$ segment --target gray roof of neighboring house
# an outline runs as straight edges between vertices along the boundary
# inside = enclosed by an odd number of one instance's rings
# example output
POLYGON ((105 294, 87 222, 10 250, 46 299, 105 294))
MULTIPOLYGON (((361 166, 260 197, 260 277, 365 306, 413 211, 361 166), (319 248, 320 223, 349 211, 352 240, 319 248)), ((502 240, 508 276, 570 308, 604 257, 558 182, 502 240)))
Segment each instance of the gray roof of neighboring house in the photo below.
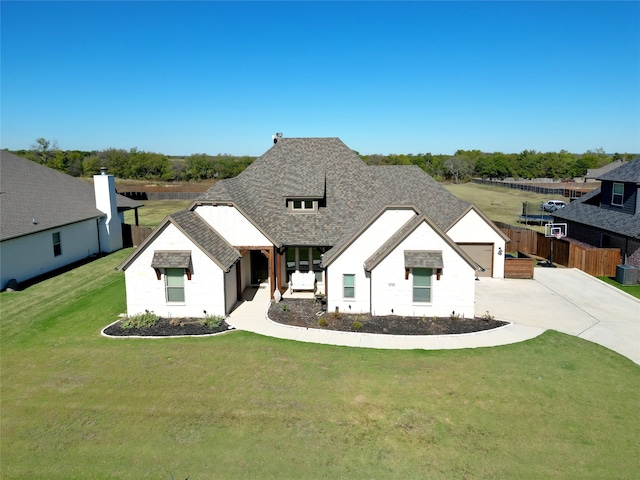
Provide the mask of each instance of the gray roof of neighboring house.
POLYGON ((117 268, 126 269, 138 256, 143 251, 152 243, 154 238, 164 230, 168 224, 173 224, 222 269, 227 272, 241 257, 240 253, 232 246, 214 229, 195 212, 187 210, 183 210, 172 214, 166 217, 158 226, 149 237, 144 240, 139 247, 126 258, 117 268))
POLYGON ((387 205, 414 206, 434 221, 441 229, 447 230, 471 205, 455 197, 417 166, 368 166, 338 138, 282 138, 278 142, 237 177, 219 181, 195 202, 231 202, 277 245, 316 245, 333 246, 351 237, 387 205), (290 213, 287 208, 286 198, 302 198, 324 198, 326 202, 317 213, 290 213))
MULTIPOLYGON (((621 235, 633 238, 640 239, 640 214, 632 215, 613 210, 600 208, 600 199, 601 189, 597 188, 569 204, 564 208, 556 210, 552 214, 556 220, 563 221, 570 221, 605 230, 621 235)), ((571 237, 570 229, 567 236, 571 237)))
POLYGON ((585 178, 588 179, 592 179, 596 180, 602 175, 622 165, 622 160, 616 160, 599 168, 588 169, 585 178))
POLYGON ((598 180, 605 181, 609 181, 633 183, 640 184, 640 157, 638 157, 624 164, 597 177, 598 180))
MULTIPOLYGON (((93 186, 89 183, 6 151, 0 150, 0 240, 6 240, 94 218, 101 218, 105 214, 95 207, 95 195, 93 186)), ((118 208, 135 208, 142 205, 118 194, 118 208)))

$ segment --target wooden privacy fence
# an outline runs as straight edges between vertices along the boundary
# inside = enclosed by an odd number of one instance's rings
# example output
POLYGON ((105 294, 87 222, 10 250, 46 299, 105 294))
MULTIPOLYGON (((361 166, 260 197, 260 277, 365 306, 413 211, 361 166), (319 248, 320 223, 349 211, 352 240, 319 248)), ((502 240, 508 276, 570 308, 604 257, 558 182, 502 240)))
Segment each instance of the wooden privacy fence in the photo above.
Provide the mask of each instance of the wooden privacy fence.
POLYGON ((577 268, 593 276, 601 276, 616 277, 616 266, 621 263, 621 253, 619 248, 598 248, 587 245, 569 238, 555 239, 547 238, 541 233, 529 229, 512 226, 499 222, 493 222, 512 240, 506 247, 506 251, 516 251, 548 259, 551 252, 551 245, 553 241, 553 262, 570 268, 577 268))
POLYGON ((600 183, 586 184, 584 187, 570 186, 560 184, 551 186, 539 185, 527 182, 509 182, 497 180, 473 178, 471 182, 476 184, 498 186, 552 196, 559 196, 571 198, 577 198, 585 195, 598 186, 600 183))
POLYGON ((142 243, 151 233, 153 229, 148 227, 144 227, 126 224, 122 224, 123 247, 136 247, 142 243))
POLYGON ((590 274, 596 276, 616 277, 616 267, 621 264, 621 253, 619 248, 594 248, 588 249, 572 243, 571 244, 568 267, 573 268, 577 268, 590 274))

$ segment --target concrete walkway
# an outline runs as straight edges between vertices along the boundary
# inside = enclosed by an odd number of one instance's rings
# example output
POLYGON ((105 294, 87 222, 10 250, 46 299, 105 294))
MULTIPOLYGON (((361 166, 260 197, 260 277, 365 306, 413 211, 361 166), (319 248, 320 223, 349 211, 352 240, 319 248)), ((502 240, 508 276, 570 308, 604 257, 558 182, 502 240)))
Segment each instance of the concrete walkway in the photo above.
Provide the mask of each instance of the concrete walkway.
POLYGON ((245 293, 245 299, 228 317, 227 322, 239 329, 273 337, 306 342, 355 347, 363 347, 385 349, 424 349, 429 350, 485 347, 516 343, 536 337, 548 329, 553 329, 595 342, 620 353, 640 365, 640 301, 576 269, 550 269, 536 268, 534 280, 526 280, 482 278, 476 285, 476 315, 482 315, 488 312, 497 319, 513 322, 495 330, 457 335, 419 336, 407 335, 396 336, 302 328, 283 325, 273 322, 267 318, 266 313, 270 303, 268 285, 263 285, 258 289, 248 289, 245 293))

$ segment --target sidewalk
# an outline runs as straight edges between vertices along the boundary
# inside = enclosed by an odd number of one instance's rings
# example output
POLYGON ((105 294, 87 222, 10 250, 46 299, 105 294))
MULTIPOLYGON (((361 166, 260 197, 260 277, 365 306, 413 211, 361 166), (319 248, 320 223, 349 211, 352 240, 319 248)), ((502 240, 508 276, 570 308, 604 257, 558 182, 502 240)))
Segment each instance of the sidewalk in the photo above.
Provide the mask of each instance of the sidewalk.
POLYGON ((227 322, 238 329, 244 330, 267 336, 306 342, 327 344, 343 346, 385 349, 423 349, 430 350, 472 348, 501 345, 520 342, 540 335, 546 329, 541 327, 513 324, 507 325, 494 330, 485 331, 466 334, 418 336, 414 335, 385 335, 351 332, 343 332, 320 329, 309 329, 284 325, 269 320, 266 314, 270 304, 268 285, 261 285, 260 289, 252 288, 245 291, 243 302, 228 316, 227 322))
POLYGON ((476 285, 476 315, 482 315, 488 312, 497 319, 513 323, 493 330, 455 335, 424 336, 402 335, 382 335, 352 332, 343 332, 287 326, 270 321, 266 315, 270 302, 268 285, 246 290, 244 300, 228 317, 227 322, 239 329, 273 337, 306 342, 355 347, 386 349, 420 349, 431 350, 485 347, 511 344, 534 338, 548 329, 552 329, 598 343, 623 355, 640 365, 640 300, 635 298, 576 269, 555 269, 535 268, 535 280, 500 279, 482 278, 476 285))

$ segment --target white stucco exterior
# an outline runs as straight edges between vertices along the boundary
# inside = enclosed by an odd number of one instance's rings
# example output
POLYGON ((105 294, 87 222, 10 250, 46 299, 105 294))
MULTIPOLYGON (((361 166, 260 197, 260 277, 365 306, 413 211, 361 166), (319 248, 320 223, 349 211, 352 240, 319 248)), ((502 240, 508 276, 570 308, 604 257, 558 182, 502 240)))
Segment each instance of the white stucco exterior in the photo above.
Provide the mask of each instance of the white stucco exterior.
POLYGON ((165 227, 144 250, 140 252, 132 263, 125 270, 126 284, 127 314, 132 315, 149 310, 163 317, 204 317, 204 310, 207 314, 226 315, 235 304, 236 288, 236 271, 234 266, 227 274, 210 258, 195 245, 177 228, 169 222, 165 227), (165 283, 165 274, 158 280, 154 269, 151 265, 155 250, 191 251, 192 272, 191 281, 184 275, 184 291, 185 301, 180 303, 168 302, 166 298, 165 283))
POLYGON ((123 216, 118 215, 117 206, 117 202, 114 175, 94 175, 94 189, 96 208, 105 213, 105 217, 101 218, 99 223, 100 233, 100 247, 102 252, 108 253, 116 251, 123 247, 122 230, 123 216))
POLYGON ((267 246, 272 243, 248 220, 233 206, 221 205, 216 206, 206 205, 196 207, 194 211, 198 214, 233 246, 267 246))
POLYGON ((468 244, 493 244, 493 278, 504 278, 505 241, 475 210, 471 210, 446 232, 449 237, 455 242, 459 244, 465 243, 468 244))
POLYGON ((5 288, 8 281, 14 279, 21 282, 57 269, 95 254, 99 253, 98 232, 97 219, 92 219, 4 241, 0 243, 0 259, 1 287, 5 288), (53 236, 55 232, 60 232, 60 255, 54 255, 53 236))
POLYGON ((391 314, 407 316, 430 317, 436 316, 447 317, 454 311, 464 316, 474 316, 475 270, 457 251, 425 222, 424 222, 403 241, 373 269, 370 275, 372 297, 371 312, 375 315, 387 315, 391 314), (404 254, 405 250, 430 250, 441 251, 444 268, 439 280, 434 270, 431 280, 431 303, 413 303, 413 275, 412 270, 405 279, 404 254))
POLYGON ((386 211, 379 217, 333 261, 327 271, 327 277, 328 309, 333 312, 337 306, 340 311, 358 313, 370 311, 370 283, 364 269, 364 262, 386 242, 391 236, 411 218, 417 214, 413 209, 391 209, 386 211), (343 297, 343 274, 355 274, 355 298, 347 299, 343 297))

